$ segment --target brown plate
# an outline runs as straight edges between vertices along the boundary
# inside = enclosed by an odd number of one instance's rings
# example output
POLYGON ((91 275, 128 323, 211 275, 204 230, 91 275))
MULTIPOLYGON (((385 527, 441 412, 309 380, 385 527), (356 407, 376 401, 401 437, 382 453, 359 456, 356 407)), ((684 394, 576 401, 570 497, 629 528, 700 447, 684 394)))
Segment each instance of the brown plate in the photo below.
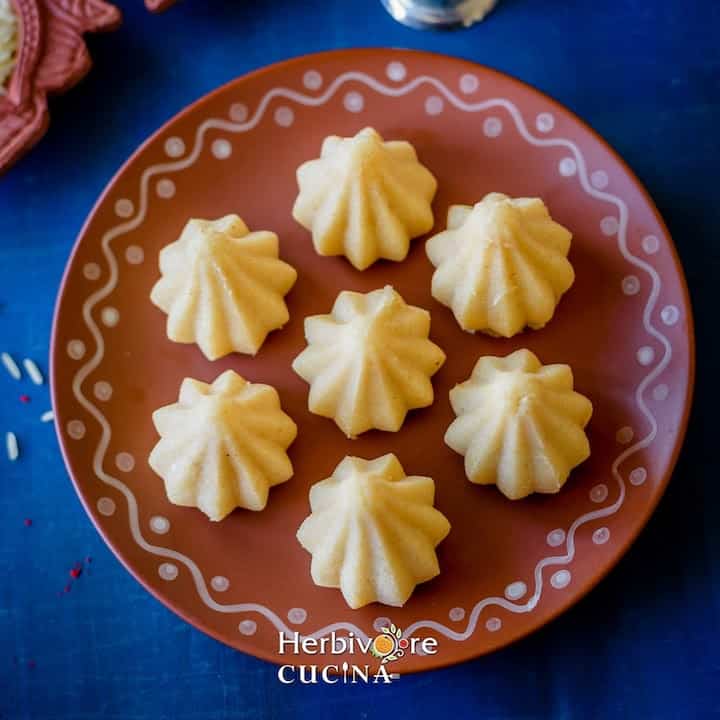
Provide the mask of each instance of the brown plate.
MULTIPOLYGON (((104 192, 83 228, 66 270, 56 310, 52 352, 53 395, 59 436, 70 474, 92 520, 126 567, 160 600, 197 627, 236 648, 273 661, 294 661, 278 654, 278 630, 320 637, 331 630, 371 637, 389 619, 407 636, 438 638, 438 653, 424 656, 408 652, 390 667, 401 672, 429 669, 489 652, 543 625, 586 593, 617 561, 647 521, 670 478, 686 426, 694 373, 692 316, 684 279, 670 236, 644 188, 612 150, 570 112, 532 88, 492 70, 449 57, 402 50, 344 50, 294 59, 245 76, 201 99, 162 128, 128 160, 104 192), (419 238, 404 263, 380 262, 361 274, 342 259, 317 257, 307 232, 291 219, 297 165, 316 156, 326 134, 351 135, 369 124, 389 139, 408 139, 439 181, 435 231, 443 228, 448 204, 474 202, 490 191, 543 197, 555 218, 574 231, 571 259, 578 277, 547 328, 506 340, 466 334, 430 295, 431 267, 419 238), (393 451, 410 474, 431 475, 437 482, 437 505, 452 521, 452 532, 439 548, 442 575, 419 588, 402 610, 375 605, 350 611, 337 590, 316 587, 309 577, 310 556, 296 543, 295 531, 308 512, 308 487, 328 475, 346 453, 369 458, 393 451), (593 456, 574 472, 561 494, 509 502, 495 488, 472 486, 464 477, 462 459, 442 443, 452 416, 447 391, 468 375, 479 354, 502 354, 529 347, 545 362, 570 363, 578 390, 592 398, 595 409, 589 428, 593 456), (172 506, 146 460, 157 438, 151 422, 152 410, 175 400, 181 380, 188 375, 209 382, 226 368, 278 387, 284 408, 300 427, 290 453, 296 476, 272 491, 268 508, 259 514, 239 510, 217 525, 196 510, 172 506), (449 357, 434 381, 437 399, 431 408, 411 413, 398 434, 371 432, 348 441, 332 422, 306 411, 308 387, 289 367, 303 346, 303 317, 328 311, 340 289, 367 291, 392 283, 409 302, 432 311, 432 338, 449 357), (171 343, 165 336, 165 317, 147 299, 158 274, 157 251, 177 237, 189 216, 212 217, 237 211, 251 228, 277 231, 283 258, 298 268, 299 279, 288 297, 291 320, 284 330, 272 334, 255 358, 235 355, 210 363, 195 346, 171 343)), ((361 664, 377 660, 357 654, 341 657, 361 664)))

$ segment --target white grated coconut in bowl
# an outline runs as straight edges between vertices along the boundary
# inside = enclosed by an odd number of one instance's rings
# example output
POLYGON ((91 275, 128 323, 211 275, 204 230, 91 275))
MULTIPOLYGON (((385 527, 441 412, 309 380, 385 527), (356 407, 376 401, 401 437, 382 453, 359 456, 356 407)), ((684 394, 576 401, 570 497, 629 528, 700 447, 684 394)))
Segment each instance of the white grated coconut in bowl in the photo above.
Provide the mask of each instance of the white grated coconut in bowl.
POLYGON ((0 0, 0 96, 6 93, 5 85, 10 76, 16 60, 17 38, 17 18, 11 0, 0 0))

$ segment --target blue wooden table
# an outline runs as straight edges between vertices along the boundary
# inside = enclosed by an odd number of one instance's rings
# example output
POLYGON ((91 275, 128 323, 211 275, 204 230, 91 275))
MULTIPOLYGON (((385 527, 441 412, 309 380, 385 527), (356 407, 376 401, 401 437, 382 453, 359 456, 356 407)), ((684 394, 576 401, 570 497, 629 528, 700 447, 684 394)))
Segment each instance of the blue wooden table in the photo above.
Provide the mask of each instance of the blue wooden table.
POLYGON ((0 350, 36 359, 46 372, 52 307, 63 267, 77 232, 100 191, 129 153, 150 133, 188 103, 231 78, 290 56, 336 47, 386 45, 428 49, 472 59, 518 76, 568 105, 610 141, 647 185, 671 229, 685 267, 696 312, 698 351, 697 397, 686 445, 669 490, 646 530, 621 563, 587 599, 537 634, 494 655, 450 669, 404 678, 389 687, 279 686, 274 666, 228 649, 185 624, 148 595, 115 560, 85 516, 63 468, 52 426, 38 421, 49 405, 47 387, 15 382, 0 371, 0 431, 15 430, 23 454, 15 465, 0 456, 0 718, 176 720, 267 717, 438 718, 702 718, 720 714, 720 486, 717 456, 718 362, 716 273, 720 268, 720 6, 715 0, 575 1, 505 0, 482 25, 460 33, 418 33, 394 23, 375 0, 276 0, 256 3, 239 0, 187 0, 161 16, 148 16, 139 0, 124 0, 125 24, 117 33, 89 39, 96 66, 80 86, 52 102, 51 130, 38 147, 0 181, 0 350), (74 562, 93 560, 64 593, 74 562))

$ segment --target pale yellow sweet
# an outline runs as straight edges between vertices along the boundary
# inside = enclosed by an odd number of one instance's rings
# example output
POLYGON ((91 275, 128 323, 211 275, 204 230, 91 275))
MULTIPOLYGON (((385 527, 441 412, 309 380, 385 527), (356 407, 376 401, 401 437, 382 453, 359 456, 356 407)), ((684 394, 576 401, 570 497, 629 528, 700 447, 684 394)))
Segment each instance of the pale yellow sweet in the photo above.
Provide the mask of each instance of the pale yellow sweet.
POLYGON ((407 256, 411 239, 429 231, 434 226, 431 205, 438 184, 430 171, 421 164, 412 145, 404 141, 385 141, 373 128, 366 128, 351 138, 327 137, 322 145, 320 158, 306 162, 299 167, 297 173, 299 192, 293 210, 293 217, 312 233, 314 246, 318 254, 325 256, 344 255, 358 270, 363 270, 380 258, 401 262, 407 256))
POLYGON ((434 398, 431 377, 445 362, 445 353, 429 339, 430 315, 426 310, 407 304, 391 286, 365 294, 345 290, 339 294, 329 315, 312 316, 305 319, 305 334, 308 345, 292 364, 293 370, 311 385, 308 402, 311 412, 334 420, 343 432, 351 438, 372 428, 390 431, 400 430, 409 409, 430 406, 434 398))
POLYGON ((176 505, 197 507, 213 521, 220 521, 237 507, 258 511, 266 507, 270 487, 288 481, 293 476, 293 468, 286 450, 296 437, 297 427, 291 418, 282 411, 278 394, 272 386, 249 382, 233 371, 229 370, 221 374, 211 385, 188 377, 182 383, 177 403, 160 408, 153 413, 153 422, 161 438, 150 453, 149 463, 153 470, 163 478, 168 499, 176 505))
POLYGON ((167 314, 167 334, 169 339, 181 343, 197 343, 206 357, 213 360, 232 352, 256 354, 270 331, 281 328, 290 318, 284 298, 295 282, 297 274, 293 267, 279 259, 278 235, 268 231, 251 232, 239 216, 231 214, 215 220, 190 219, 179 239, 163 248, 160 254, 161 277, 154 286, 150 296, 153 303, 167 314))
POLYGON ((311 515, 304 520, 297 533, 299 543, 312 554, 311 573, 315 585, 340 589, 348 605, 354 609, 375 601, 392 606, 402 606, 409 598, 417 585, 438 575, 440 570, 435 548, 448 535, 450 524, 445 516, 433 507, 435 486, 432 477, 407 476, 395 454, 388 454, 372 460, 346 456, 336 468, 331 477, 313 485, 310 491, 311 515))
POLYGON ((527 327, 541 329, 552 317, 560 298, 574 282, 574 271, 567 258, 572 235, 566 228, 553 220, 540 198, 511 198, 500 193, 490 193, 474 206, 456 205, 449 209, 446 230, 430 238, 426 245, 427 255, 436 268, 432 280, 432 294, 435 299, 451 308, 460 326, 467 331, 479 331, 509 338, 527 327))
POLYGON ((457 417, 448 428, 445 437, 446 444, 464 457, 466 475, 471 482, 484 485, 496 484, 499 490, 510 499, 520 499, 534 492, 555 494, 564 485, 572 469, 590 456, 590 446, 584 429, 592 415, 592 404, 587 398, 573 390, 573 376, 570 367, 564 364, 543 365, 531 351, 523 349, 504 357, 485 356, 478 360, 469 379, 450 390, 451 405, 457 417))

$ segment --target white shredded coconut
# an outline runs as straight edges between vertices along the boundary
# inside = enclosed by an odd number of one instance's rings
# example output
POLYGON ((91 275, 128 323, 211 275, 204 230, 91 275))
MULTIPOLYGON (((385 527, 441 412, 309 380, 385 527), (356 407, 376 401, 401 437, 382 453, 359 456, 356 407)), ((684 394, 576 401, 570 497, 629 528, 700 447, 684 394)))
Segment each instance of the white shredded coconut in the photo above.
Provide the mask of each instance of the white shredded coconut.
POLYGON ((54 414, 52 410, 48 410, 42 414, 40 418, 43 423, 52 422, 54 419, 54 414))
POLYGON ((0 95, 6 94, 5 85, 11 74, 16 61, 17 39, 17 28, 18 24, 16 15, 13 8, 11 0, 0 0, 0 95))

